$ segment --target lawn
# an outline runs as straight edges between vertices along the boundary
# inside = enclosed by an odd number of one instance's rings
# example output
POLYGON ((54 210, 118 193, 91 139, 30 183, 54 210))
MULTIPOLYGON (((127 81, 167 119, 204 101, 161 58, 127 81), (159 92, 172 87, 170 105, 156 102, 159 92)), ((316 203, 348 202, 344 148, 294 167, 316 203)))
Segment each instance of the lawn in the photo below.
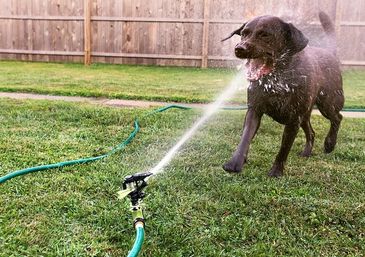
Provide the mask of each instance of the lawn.
POLYGON ((0 91, 21 92, 29 92, 45 94, 88 96, 128 99, 136 99, 166 101, 191 102, 206 102, 210 101, 225 87, 232 77, 235 72, 225 69, 211 69, 205 70, 197 68, 164 67, 148 66, 122 65, 94 64, 89 67, 79 64, 34 63, 24 62, 14 62, 2 61, 0 64, 0 91))
MULTIPOLYGON (((145 213, 147 219, 146 238, 142 256, 361 256, 365 251, 365 119, 344 119, 335 151, 328 155, 322 153, 322 144, 329 125, 321 116, 313 116, 313 126, 316 133, 316 141, 313 158, 304 159, 297 156, 304 143, 303 132, 298 136, 288 159, 284 177, 277 179, 268 178, 267 174, 279 146, 282 127, 268 118, 264 119, 261 127, 251 147, 249 161, 243 173, 236 175, 227 174, 221 168, 222 163, 229 158, 239 140, 244 111, 221 111, 188 143, 162 174, 152 180, 146 190, 145 213)), ((0 185, 0 256, 125 256, 133 243, 134 235, 127 201, 117 201, 116 193, 124 176, 151 168, 201 113, 196 110, 171 110, 141 120, 142 131, 125 150, 108 158, 89 165, 80 165, 18 177, 0 185)), ((132 122, 135 116, 141 116, 151 109, 117 109, 84 104, 75 104, 59 102, 0 100, 0 161, 0 176, 10 171, 35 165, 97 155, 108 151, 110 147, 125 139, 132 129, 132 122)))
MULTIPOLYGON (((22 62, 0 61, 0 91, 15 92, 28 92, 44 94, 86 96, 132 99, 204 103, 212 101, 217 95, 232 79, 237 71, 226 69, 207 69, 171 67, 141 66, 97 64, 86 67, 81 64, 32 63, 22 62)), ((344 71, 344 87, 346 98, 346 108, 365 108, 365 71, 350 71, 344 71)), ((234 99, 234 103, 242 103, 247 100, 243 91, 240 96, 234 99)))

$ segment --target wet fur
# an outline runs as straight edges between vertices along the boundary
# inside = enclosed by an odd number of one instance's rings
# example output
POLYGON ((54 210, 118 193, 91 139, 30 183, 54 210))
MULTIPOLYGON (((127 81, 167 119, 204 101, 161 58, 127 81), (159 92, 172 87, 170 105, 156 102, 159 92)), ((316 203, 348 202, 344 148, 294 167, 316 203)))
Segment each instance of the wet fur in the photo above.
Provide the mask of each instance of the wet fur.
POLYGON ((266 75, 255 81, 251 81, 248 90, 248 109, 245 119, 243 133, 239 144, 231 159, 222 167, 229 172, 240 172, 247 161, 249 146, 260 125, 261 117, 266 114, 285 126, 280 149, 269 172, 269 176, 277 177, 283 174, 284 164, 300 127, 304 130, 306 138, 306 144, 300 155, 308 158, 312 152, 315 134, 310 123, 310 117, 314 105, 316 105, 324 117, 330 121, 331 125, 324 143, 324 152, 328 153, 332 152, 336 144, 338 132, 342 118, 340 112, 344 103, 344 97, 342 89, 342 78, 338 59, 335 54, 336 48, 333 25, 330 19, 325 13, 321 12, 319 16, 322 26, 333 44, 329 49, 325 49, 307 46, 308 40, 294 25, 287 23, 274 16, 264 16, 258 17, 246 23, 230 35, 226 40, 236 34, 241 35, 241 41, 235 48, 235 55, 242 59, 249 59, 264 58, 273 69, 271 73, 266 75), (260 35, 265 37, 260 39, 260 35))

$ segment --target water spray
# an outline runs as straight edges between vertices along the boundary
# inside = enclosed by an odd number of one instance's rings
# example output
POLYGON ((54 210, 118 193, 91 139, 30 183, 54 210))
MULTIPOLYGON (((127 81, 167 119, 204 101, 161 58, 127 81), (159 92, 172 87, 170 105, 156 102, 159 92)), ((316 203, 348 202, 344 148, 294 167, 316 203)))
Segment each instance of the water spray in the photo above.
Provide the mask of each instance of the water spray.
POLYGON ((179 141, 170 149, 157 165, 150 170, 153 175, 158 174, 162 172, 164 167, 169 164, 172 159, 184 144, 196 133, 199 128, 209 120, 209 118, 218 111, 226 100, 231 98, 238 88, 243 87, 247 87, 247 82, 242 79, 243 71, 240 67, 240 72, 238 72, 234 79, 230 82, 229 86, 222 92, 214 102, 210 104, 205 107, 203 115, 192 125, 190 129, 186 131, 179 141))

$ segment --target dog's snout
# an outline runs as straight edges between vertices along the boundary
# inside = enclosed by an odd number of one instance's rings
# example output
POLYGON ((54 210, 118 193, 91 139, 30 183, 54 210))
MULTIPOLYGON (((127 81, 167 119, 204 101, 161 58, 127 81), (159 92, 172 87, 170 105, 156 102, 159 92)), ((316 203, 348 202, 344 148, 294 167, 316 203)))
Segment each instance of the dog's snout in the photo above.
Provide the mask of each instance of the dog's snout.
POLYGON ((238 58, 242 58, 247 55, 250 51, 251 47, 252 48, 251 44, 250 44, 246 42, 242 43, 242 42, 238 44, 237 44, 235 48, 235 54, 238 58))

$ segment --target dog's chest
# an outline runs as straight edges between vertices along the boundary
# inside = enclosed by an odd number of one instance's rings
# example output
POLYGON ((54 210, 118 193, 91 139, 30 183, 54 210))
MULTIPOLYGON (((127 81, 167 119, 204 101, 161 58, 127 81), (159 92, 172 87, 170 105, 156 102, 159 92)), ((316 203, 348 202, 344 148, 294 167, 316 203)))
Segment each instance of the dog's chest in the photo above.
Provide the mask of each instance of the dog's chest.
POLYGON ((298 118, 298 115, 301 111, 301 106, 304 99, 301 99, 297 96, 303 95, 302 91, 304 90, 305 85, 296 83, 286 78, 279 77, 274 75, 269 75, 255 82, 251 82, 248 88, 248 105, 256 109, 260 112, 267 114, 279 123, 286 124, 291 122, 298 118))

